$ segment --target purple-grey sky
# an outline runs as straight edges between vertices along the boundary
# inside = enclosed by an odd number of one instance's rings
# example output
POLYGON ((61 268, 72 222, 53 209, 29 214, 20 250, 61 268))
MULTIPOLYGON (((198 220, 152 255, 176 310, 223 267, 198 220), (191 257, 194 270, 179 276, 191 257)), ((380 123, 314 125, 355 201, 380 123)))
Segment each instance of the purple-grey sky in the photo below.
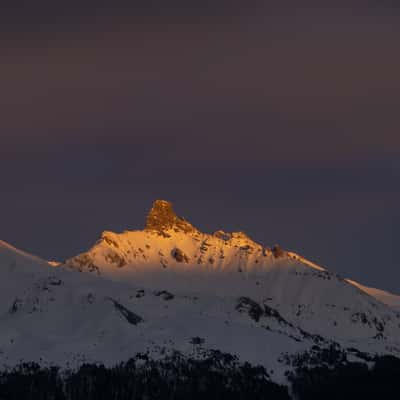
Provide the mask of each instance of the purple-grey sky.
POLYGON ((395 1, 299 1, 292 0, 260 1, 216 0, 212 2, 174 0, 106 1, 5 1, 0 16, 0 165, 1 177, 0 238, 47 258, 63 259, 87 248, 96 240, 102 230, 140 229, 152 201, 158 197, 173 201, 177 211, 203 230, 243 230, 266 245, 278 243, 362 283, 400 292, 400 265, 397 254, 400 242, 400 116, 400 8, 395 1))

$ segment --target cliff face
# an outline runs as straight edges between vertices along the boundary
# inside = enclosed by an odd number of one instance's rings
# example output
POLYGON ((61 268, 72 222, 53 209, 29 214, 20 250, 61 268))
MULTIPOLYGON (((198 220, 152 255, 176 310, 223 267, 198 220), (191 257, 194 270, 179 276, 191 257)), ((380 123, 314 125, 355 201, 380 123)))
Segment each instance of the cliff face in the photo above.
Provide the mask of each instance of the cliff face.
POLYGON ((156 200, 153 205, 147 217, 146 222, 146 229, 155 231, 160 232, 164 232, 170 230, 179 230, 185 232, 191 232, 196 230, 192 225, 182 218, 177 216, 174 211, 172 203, 164 200, 156 200))

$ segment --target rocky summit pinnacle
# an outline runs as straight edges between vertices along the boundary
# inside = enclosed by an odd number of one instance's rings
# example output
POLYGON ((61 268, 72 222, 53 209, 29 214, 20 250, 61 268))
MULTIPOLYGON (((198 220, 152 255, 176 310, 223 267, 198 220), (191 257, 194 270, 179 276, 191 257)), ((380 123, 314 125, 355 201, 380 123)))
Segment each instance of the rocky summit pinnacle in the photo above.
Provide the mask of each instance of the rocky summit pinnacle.
POLYGON ((195 230, 193 226, 183 218, 176 215, 173 209, 173 205, 169 202, 164 200, 156 200, 153 205, 147 217, 146 222, 146 229, 153 230, 161 232, 172 229, 176 230, 180 230, 185 232, 189 232, 195 230))

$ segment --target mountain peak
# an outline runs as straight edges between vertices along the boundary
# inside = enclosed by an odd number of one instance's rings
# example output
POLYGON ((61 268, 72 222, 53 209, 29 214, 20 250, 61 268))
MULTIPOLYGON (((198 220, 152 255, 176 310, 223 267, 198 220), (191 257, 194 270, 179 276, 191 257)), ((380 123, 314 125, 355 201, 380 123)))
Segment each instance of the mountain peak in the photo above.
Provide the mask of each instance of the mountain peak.
POLYGON ((146 223, 146 230, 152 230, 161 232, 173 229, 176 230, 180 230, 186 232, 190 232, 196 230, 193 226, 183 218, 176 215, 171 202, 164 200, 156 200, 153 204, 151 210, 147 216, 146 223))

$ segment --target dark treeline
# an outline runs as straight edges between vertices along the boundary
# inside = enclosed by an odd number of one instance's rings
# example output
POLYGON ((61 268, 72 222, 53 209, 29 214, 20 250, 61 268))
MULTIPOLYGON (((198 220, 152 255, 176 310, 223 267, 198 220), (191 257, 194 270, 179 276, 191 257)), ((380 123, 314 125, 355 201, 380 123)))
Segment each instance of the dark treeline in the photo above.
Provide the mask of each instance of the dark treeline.
MULTIPOLYGON (((22 364, 11 371, 0 372, 0 400, 236 400, 290 400, 287 388, 271 382, 266 370, 262 367, 239 362, 237 357, 213 350, 205 359, 193 359, 185 357, 178 352, 159 360, 155 360, 144 354, 139 354, 125 363, 109 368, 102 365, 88 364, 83 365, 76 371, 60 371, 57 367, 43 368, 33 363, 22 364)), ((383 356, 375 359, 369 368, 366 363, 341 361, 337 364, 315 366, 298 366, 295 372, 289 376, 292 386, 293 397, 297 400, 395 399, 399 398, 400 370, 400 359, 390 356, 383 356)))
POLYGON ((288 389, 271 382, 265 368, 258 366, 253 366, 247 363, 241 363, 233 356, 213 350, 205 359, 190 359, 177 352, 160 360, 153 360, 146 355, 140 354, 125 363, 109 368, 102 365, 88 364, 81 366, 79 370, 60 373, 57 368, 43 368, 33 363, 23 364, 10 371, 0 373, 0 400, 165 400, 251 400, 289 400, 288 389))
POLYGON ((340 364, 332 368, 332 366, 321 366, 310 368, 304 367, 298 368, 291 378, 293 392, 297 400, 343 400, 352 399, 373 400, 381 399, 387 400, 400 398, 400 359, 392 356, 383 356, 375 359, 372 367, 369 369, 367 364, 354 362, 340 364))

